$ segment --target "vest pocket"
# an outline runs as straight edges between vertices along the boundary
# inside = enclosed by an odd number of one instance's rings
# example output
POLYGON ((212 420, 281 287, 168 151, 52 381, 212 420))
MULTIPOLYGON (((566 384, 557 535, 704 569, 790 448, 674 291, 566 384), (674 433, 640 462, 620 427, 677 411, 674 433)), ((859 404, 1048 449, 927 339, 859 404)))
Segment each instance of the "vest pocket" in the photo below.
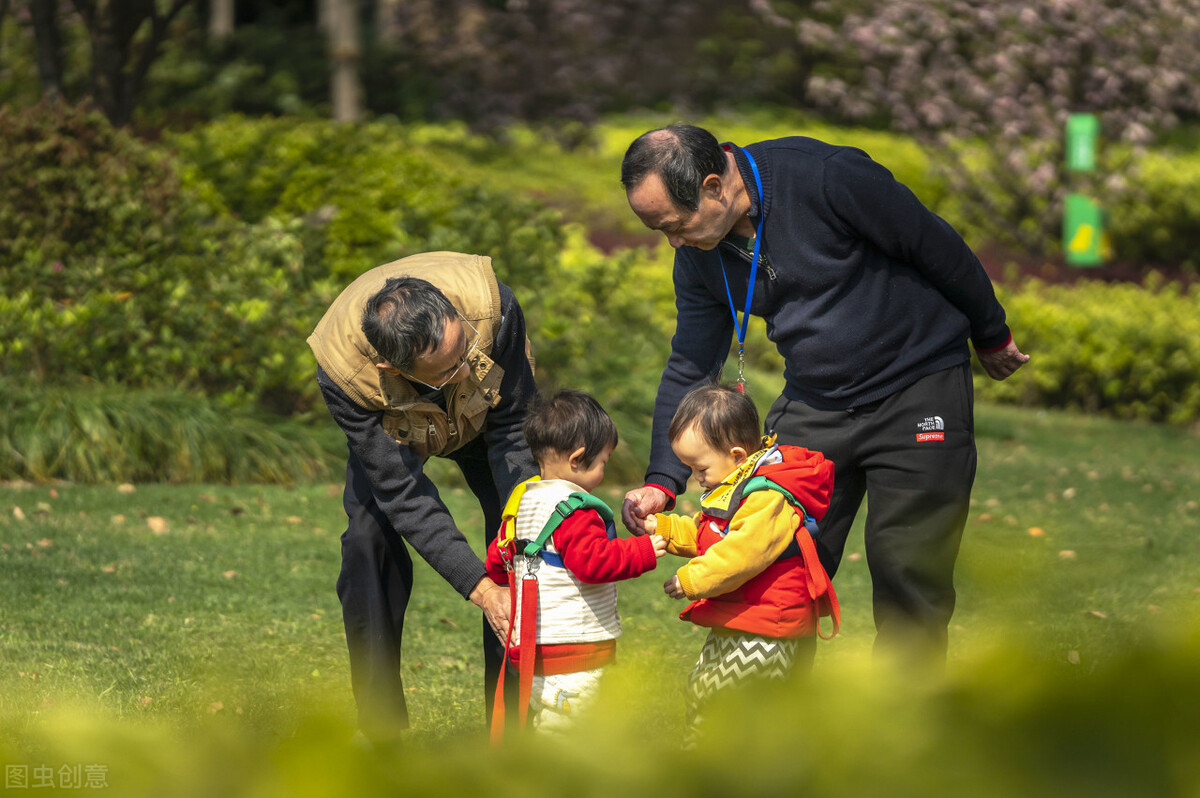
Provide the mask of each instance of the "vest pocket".
POLYGON ((505 371, 481 353, 472 360, 473 379, 457 384, 443 393, 448 408, 421 399, 408 382, 385 374, 380 380, 387 406, 383 415, 383 428, 390 437, 411 449, 423 459, 453 452, 474 438, 482 431, 488 411, 500 402, 499 388, 505 371))
POLYGON ((453 449, 448 445, 453 442, 446 413, 432 404, 427 403, 411 406, 402 411, 392 410, 384 411, 383 426, 385 432, 400 444, 406 445, 423 459, 445 453, 453 449))

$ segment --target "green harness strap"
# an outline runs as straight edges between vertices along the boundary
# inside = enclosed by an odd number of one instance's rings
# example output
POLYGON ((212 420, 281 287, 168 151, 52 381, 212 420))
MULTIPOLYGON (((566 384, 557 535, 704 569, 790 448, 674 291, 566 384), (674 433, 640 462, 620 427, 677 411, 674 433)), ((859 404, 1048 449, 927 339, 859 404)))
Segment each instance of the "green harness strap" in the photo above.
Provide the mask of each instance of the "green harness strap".
POLYGON ((522 552, 526 557, 534 557, 539 554, 554 531, 570 515, 580 509, 590 509, 596 511, 607 525, 613 523, 614 518, 611 510, 605 502, 588 493, 573 492, 568 497, 557 504, 536 539, 527 543, 522 552))
POLYGON ((803 524, 813 538, 817 537, 819 529, 816 519, 807 513, 802 503, 798 501, 792 493, 777 483, 764 476, 756 475, 747 480, 742 489, 742 496, 760 490, 774 490, 782 494, 785 498, 801 515, 803 524))

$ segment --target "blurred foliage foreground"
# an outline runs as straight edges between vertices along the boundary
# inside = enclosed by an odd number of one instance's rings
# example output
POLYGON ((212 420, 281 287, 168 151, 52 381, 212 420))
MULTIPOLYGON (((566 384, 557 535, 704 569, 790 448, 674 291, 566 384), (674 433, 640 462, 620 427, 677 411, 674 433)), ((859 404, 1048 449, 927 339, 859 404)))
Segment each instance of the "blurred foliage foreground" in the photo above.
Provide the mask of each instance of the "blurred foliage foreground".
MULTIPOLYGON (((500 279, 514 287, 525 311, 543 388, 567 385, 593 392, 615 418, 629 447, 613 466, 617 476, 635 478, 645 459, 649 415, 673 325, 674 311, 666 246, 599 250, 590 241, 645 242, 615 180, 627 140, 666 119, 623 119, 596 130, 591 145, 567 153, 553 143, 515 130, 506 141, 476 137, 455 126, 403 126, 388 119, 350 127, 322 121, 223 119, 151 144, 111 127, 101 114, 81 108, 37 107, 16 113, 0 109, 0 384, 14 402, 38 404, 51 393, 79 411, 61 413, 58 424, 36 426, 48 437, 34 442, 25 423, 46 408, 14 412, 0 431, 11 457, 0 458, 0 478, 71 480, 229 478, 245 481, 304 478, 312 451, 287 451, 301 466, 274 472, 209 448, 183 446, 170 457, 97 470, 77 457, 43 456, 82 440, 101 441, 109 430, 146 418, 143 438, 164 434, 160 414, 95 410, 95 387, 190 393, 215 407, 213 437, 222 436, 220 418, 243 430, 277 416, 326 423, 305 339, 334 296, 355 277, 375 265, 421 251, 446 249, 490 254, 500 279)), ((1200 290, 1151 279, 1143 287, 1082 284, 1070 290, 1026 283, 1001 290, 1017 341, 1034 361, 1006 384, 979 380, 980 398, 1040 407, 1065 407, 1185 425, 1200 418, 1200 290)), ((867 148, 955 224, 954 194, 928 181, 921 151, 899 137, 829 128, 802 130, 799 119, 761 120, 727 131, 740 140, 803 132, 867 148)), ((774 391, 781 363, 756 322, 748 348, 754 369, 774 391)), ((1146 228, 1147 237, 1172 239, 1185 233, 1146 228)), ((262 435, 268 450, 282 438, 270 430, 262 435)))
MULTIPOLYGON (((622 638, 599 716, 569 740, 492 751, 483 728, 478 612, 415 557, 416 590, 405 625, 404 676, 414 727, 393 756, 364 750, 353 741, 353 705, 334 583, 343 517, 337 485, 0 486, 0 766, 7 777, 62 788, 102 778, 107 794, 127 796, 332 796, 338 795, 755 796, 1200 796, 1200 507, 1200 465, 1195 442, 1161 426, 989 407, 979 412, 980 470, 959 563, 950 655, 945 676, 872 659, 871 585, 860 526, 852 533, 836 581, 844 618, 840 635, 820 643, 812 678, 798 684, 734 696, 708 748, 680 751, 684 685, 705 634, 676 617, 681 605, 664 597, 660 584, 679 559, 665 556, 654 573, 621 584, 622 638)), ((442 492, 458 523, 479 551, 482 513, 465 488, 442 492)), ((625 487, 610 479, 602 497, 616 501, 625 487)))
POLYGON ((718 733, 695 751, 681 751, 676 739, 648 739, 637 725, 637 708, 653 688, 653 674, 610 687, 607 716, 595 718, 570 739, 525 741, 497 751, 477 736, 446 740, 436 747, 411 744, 385 756, 352 743, 344 722, 317 714, 306 717, 283 739, 250 734, 235 721, 214 720, 185 732, 150 723, 121 723, 67 711, 50 711, 32 735, 0 752, 10 777, 27 775, 31 788, 39 771, 43 786, 62 784, 64 768, 86 766, 112 796, 313 796, 356 795, 462 796, 733 796, 931 796, 1194 796, 1200 794, 1200 698, 1195 672, 1200 640, 1194 631, 1123 655, 1082 680, 1048 676, 999 640, 951 678, 940 679, 880 666, 851 666, 806 684, 737 693, 712 717, 718 733))

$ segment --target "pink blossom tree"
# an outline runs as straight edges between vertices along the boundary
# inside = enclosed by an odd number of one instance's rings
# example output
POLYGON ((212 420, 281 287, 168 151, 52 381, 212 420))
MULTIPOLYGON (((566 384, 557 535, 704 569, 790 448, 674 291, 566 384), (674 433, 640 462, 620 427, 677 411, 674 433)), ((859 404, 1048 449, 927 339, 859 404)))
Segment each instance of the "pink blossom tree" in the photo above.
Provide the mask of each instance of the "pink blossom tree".
POLYGON ((982 235, 1036 252, 1055 248, 1063 198, 1069 183, 1063 171, 1063 132, 1067 116, 1080 111, 1097 114, 1106 140, 1131 146, 1114 148, 1105 162, 1106 182, 1092 190, 1118 193, 1126 188, 1131 155, 1185 121, 1200 119, 1200 0, 1049 0, 1045 2, 994 3, 987 0, 863 0, 847 3, 819 2, 799 13, 771 0, 752 0, 751 7, 767 25, 792 28, 798 49, 826 55, 833 68, 812 74, 806 87, 805 102, 850 120, 885 123, 924 140, 961 203, 960 209, 982 235))

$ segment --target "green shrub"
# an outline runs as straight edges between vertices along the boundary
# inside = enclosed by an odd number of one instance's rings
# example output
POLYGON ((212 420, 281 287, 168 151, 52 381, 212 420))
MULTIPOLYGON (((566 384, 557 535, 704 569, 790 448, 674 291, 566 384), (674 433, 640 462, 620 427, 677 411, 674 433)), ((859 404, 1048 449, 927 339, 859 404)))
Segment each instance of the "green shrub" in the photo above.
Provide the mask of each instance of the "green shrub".
POLYGON ((582 229, 573 228, 555 269, 537 279, 519 283, 518 294, 527 317, 537 357, 538 381, 544 391, 567 386, 592 393, 616 422, 623 443, 610 460, 609 474, 615 479, 633 481, 642 478, 649 454, 650 420, 660 375, 667 359, 674 323, 673 296, 669 271, 641 250, 625 250, 607 257, 586 243, 582 229), (671 308, 669 313, 659 312, 662 307, 671 308))
POLYGON ((554 271, 563 235, 556 215, 531 200, 515 200, 471 186, 438 180, 434 169, 410 153, 396 124, 357 128, 326 123, 226 121, 195 133, 180 149, 196 161, 182 166, 169 155, 110 127, 101 115, 81 109, 36 109, 0 118, 0 263, 0 375, 51 385, 91 379, 137 388, 168 385, 201 391, 230 405, 253 405, 284 414, 321 408, 305 339, 337 292, 361 272, 382 262, 430 248, 486 252, 494 257, 503 280, 535 283, 554 271))
POLYGON ((444 154, 430 155, 425 140, 439 135, 428 127, 408 128, 385 121, 354 127, 326 123, 228 118, 172 140, 190 165, 187 184, 243 219, 291 219, 316 212, 323 216, 318 232, 308 234, 306 256, 326 278, 319 285, 326 303, 357 274, 382 262, 419 251, 450 250, 490 254, 499 279, 512 287, 522 305, 538 363, 539 382, 548 389, 565 385, 593 392, 616 418, 629 444, 614 464, 614 472, 631 474, 643 466, 648 444, 648 419, 671 331, 673 313, 669 269, 649 262, 643 253, 628 251, 608 258, 587 243, 581 229, 564 225, 559 214, 532 200, 485 187, 486 176, 466 163, 446 164, 444 154), (622 346, 608 345, 619 334, 622 346))
MULTIPOLYGON (((708 728, 718 729, 693 750, 683 750, 678 726, 647 715, 647 704, 661 695, 644 685, 670 678, 611 672, 595 714, 561 737, 510 734, 499 748, 474 730, 435 742, 415 731, 394 751, 377 753, 351 739, 353 727, 342 711, 304 704, 311 685, 275 688, 279 696, 262 710, 281 731, 263 732, 239 715, 223 701, 175 726, 136 706, 119 718, 85 706, 43 707, 12 742, 0 741, 0 749, 14 776, 34 774, 37 762, 93 763, 108 785, 124 796, 284 796, 304 798, 343 794, 440 798, 451 795, 539 798, 555 796, 654 795, 663 798, 740 795, 787 798, 800 792, 820 796, 930 796, 1107 798, 1193 796, 1200 785, 1200 734, 1193 719, 1200 708, 1193 667, 1200 648, 1192 625, 1173 638, 1117 652, 1107 661, 1068 674, 1039 664, 1029 649, 1001 635, 991 650, 974 653, 945 679, 932 678, 927 670, 850 662, 840 669, 726 692, 715 697, 708 728), (513 761, 534 763, 517 774, 511 772, 513 761)), ((180 610, 159 610, 145 623, 173 624, 180 610)), ((680 667, 656 656, 651 665, 680 667)), ((292 658, 313 658, 302 648, 292 658)), ((217 693, 230 702, 227 684, 217 693)), ((52 785, 58 771, 46 767, 52 785)), ((201 692, 189 683, 180 692, 201 692)))
MULTIPOLYGON (((1185 288, 1152 275, 1142 286, 1085 281, 1072 285, 1049 285, 1034 280, 1016 290, 997 285, 997 293, 1006 310, 1017 345, 1032 357, 1030 363, 1004 382, 991 380, 974 359, 976 393, 981 400, 1032 407, 1074 409, 1121 419, 1136 419, 1186 425, 1200 420, 1200 385, 1194 377, 1200 370, 1200 286, 1185 288)), ((747 378, 760 405, 770 405, 782 384, 783 363, 759 318, 751 320, 746 342, 747 378)), ((735 355, 731 355, 725 372, 728 380, 736 373, 735 355)))
POLYGON ((1143 286, 1081 282, 1071 286, 1048 285, 1035 281, 1016 291, 998 290, 1019 347, 1033 358, 1026 367, 1002 383, 981 376, 975 381, 981 396, 990 400, 1035 406, 1079 409, 1119 417, 1185 424, 1200 419, 1200 386, 1195 376, 1200 370, 1200 287, 1185 288, 1150 277, 1143 286))
MULTIPOLYGON (((651 268, 632 252, 609 259, 587 244, 581 231, 568 232, 557 213, 530 199, 514 198, 461 179, 446 179, 433 162, 417 157, 401 126, 384 122, 358 127, 322 122, 224 120, 173 140, 182 162, 111 127, 98 115, 72 108, 2 117, 7 148, 0 190, 8 201, 0 219, 9 267, 0 276, 0 376, 42 386, 119 383, 133 390, 173 386, 215 397, 225 409, 255 407, 283 414, 322 412, 306 337, 335 295, 364 269, 414 252, 444 249, 491 254, 499 278, 513 287, 526 310, 545 385, 569 385, 596 392, 627 430, 645 429, 669 334, 670 317, 653 311, 671 303, 668 271, 651 268), (32 212, 16 202, 23 191, 37 198, 32 212), (620 329, 624 346, 605 346, 620 329)), ((646 433, 631 432, 629 461, 644 461, 646 433)), ((51 462, 43 473, 62 473, 51 462)))
POLYGON ((1109 232, 1115 257, 1125 261, 1146 261, 1166 265, 1186 265, 1195 269, 1200 263, 1200 226, 1195 222, 1200 216, 1200 198, 1195 189, 1200 180, 1200 153, 1181 153, 1151 152, 1132 160, 1127 172, 1106 183, 1113 188, 1104 190, 1095 196, 1105 210, 1105 222, 1109 232))
POLYGON ((556 214, 527 198, 504 196, 458 179, 448 179, 438 164, 412 145, 407 129, 389 120, 354 126, 289 119, 250 120, 232 116, 171 139, 172 146, 188 164, 187 185, 245 221, 305 219, 313 232, 306 241, 306 257, 324 277, 346 283, 373 266, 413 253, 441 249, 490 254, 496 261, 544 271, 561 243, 556 214))
POLYGON ((113 129, 99 112, 78 108, 41 106, 16 114, 0 109, 0 240, 0 260, 5 266, 5 288, 20 286, 37 287, 43 295, 56 301, 78 301, 100 282, 121 291, 138 285, 142 263, 164 258, 180 243, 176 230, 185 223, 190 209, 180 193, 179 181, 164 157, 131 137, 113 129))
POLYGON ((242 404, 256 402, 287 413, 311 404, 316 390, 300 384, 301 373, 312 376, 288 341, 306 336, 316 297, 309 291, 301 244, 302 224, 266 220, 254 226, 212 215, 212 207, 184 191, 171 158, 111 126, 96 112, 68 109, 35 109, 16 115, 0 114, 0 140, 7 142, 0 157, 0 305, 0 375, 44 385, 70 385, 86 378, 133 387, 180 386, 242 404))
MULTIPOLYGON (((496 153, 474 137, 465 155, 458 147, 435 146, 439 130, 380 121, 358 126, 312 121, 226 119, 170 139, 171 152, 136 140, 85 109, 40 109, 0 117, 0 376, 35 388, 118 383, 133 389, 175 387, 216 399, 221 407, 324 416, 305 339, 336 294, 364 269, 416 252, 443 249, 490 254, 500 279, 512 286, 524 308, 544 387, 570 386, 595 393, 617 419, 626 441, 614 471, 629 477, 644 464, 655 389, 667 354, 675 314, 666 246, 604 254, 587 242, 585 230, 529 196, 560 196, 577 176, 560 148, 550 148, 534 179, 514 195, 495 174, 496 153)), ((982 398, 1183 423, 1199 418, 1196 292, 1151 283, 1144 288, 1084 284, 1074 290, 1033 285, 1004 297, 1018 341, 1035 359, 1029 368, 1003 384, 980 381, 982 398)), ((800 132, 863 147, 911 184, 925 172, 902 143, 874 134, 790 127, 770 134, 800 132)), ((586 160, 583 214, 609 190, 618 204, 624 200, 614 178, 619 157, 610 138, 600 138, 586 160), (614 170, 610 189, 595 185, 609 160, 614 170)), ((757 399, 774 395, 782 365, 761 324, 752 322, 746 347, 757 399)), ((535 142, 518 136, 509 160, 536 158, 535 142)), ((745 142, 762 136, 733 126, 722 135, 745 142)), ((1178 185, 1165 167, 1154 167, 1162 185, 1178 185)), ((1182 224, 1186 207, 1163 224, 1182 224)), ((936 186, 924 187, 927 201, 938 196, 936 186)), ((658 121, 635 120, 639 130, 658 121)))

